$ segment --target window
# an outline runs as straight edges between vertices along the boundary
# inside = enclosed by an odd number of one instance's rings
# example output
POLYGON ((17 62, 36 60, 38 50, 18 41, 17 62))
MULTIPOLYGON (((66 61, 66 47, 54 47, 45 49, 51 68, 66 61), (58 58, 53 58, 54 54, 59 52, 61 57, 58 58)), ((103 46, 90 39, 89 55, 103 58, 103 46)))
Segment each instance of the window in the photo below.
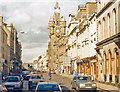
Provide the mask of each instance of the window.
POLYGON ((103 40, 105 37, 105 18, 103 18, 103 40))
POLYGON ((111 23, 110 18, 110 14, 108 12, 108 36, 111 36, 111 23))
POLYGON ((3 44, 4 42, 4 32, 3 34, 3 44))
POLYGON ((113 9, 114 15, 114 31, 116 35, 117 32, 117 20, 116 13, 116 9, 115 8, 113 9))
POLYGON ((91 43, 93 43, 93 40, 91 40, 91 43))
POLYGON ((96 38, 94 38, 94 41, 96 41, 96 38))

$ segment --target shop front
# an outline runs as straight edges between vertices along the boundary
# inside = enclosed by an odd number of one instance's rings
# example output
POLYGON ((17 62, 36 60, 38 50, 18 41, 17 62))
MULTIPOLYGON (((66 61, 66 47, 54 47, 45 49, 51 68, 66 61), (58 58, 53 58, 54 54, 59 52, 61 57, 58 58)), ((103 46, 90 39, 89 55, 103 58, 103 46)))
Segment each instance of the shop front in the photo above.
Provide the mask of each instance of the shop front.
POLYGON ((78 74, 83 75, 84 73, 83 60, 79 59, 77 61, 76 59, 77 69, 78 74))

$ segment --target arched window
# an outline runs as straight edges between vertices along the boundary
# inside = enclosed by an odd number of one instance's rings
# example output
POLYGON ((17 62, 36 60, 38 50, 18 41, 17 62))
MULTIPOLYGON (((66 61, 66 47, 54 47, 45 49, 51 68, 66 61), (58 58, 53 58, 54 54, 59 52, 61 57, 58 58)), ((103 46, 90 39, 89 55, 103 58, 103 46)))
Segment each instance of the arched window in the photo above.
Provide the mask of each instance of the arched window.
POLYGON ((115 50, 115 55, 116 67, 116 75, 118 79, 118 54, 119 56, 118 49, 117 48, 113 49, 115 50))
POLYGON ((109 12, 107 18, 108 16, 108 37, 111 36, 111 22, 110 15, 109 12))
POLYGON ((102 28, 103 32, 103 40, 105 37, 105 18, 103 16, 103 30, 102 28))
POLYGON ((101 23, 100 20, 98 25, 99 27, 98 32, 98 36, 101 41, 102 37, 100 36, 102 36, 101 33, 102 35, 101 31, 102 33, 101 27, 101 23))
POLYGON ((110 75, 112 75, 112 54, 110 50, 109 51, 109 57, 110 69, 110 75))
POLYGON ((104 57, 105 69, 105 75, 107 75, 107 59, 105 51, 104 53, 104 57))
POLYGON ((116 17, 117 19, 116 13, 116 9, 114 7, 113 12, 114 24, 114 34, 117 34, 117 20, 116 17))

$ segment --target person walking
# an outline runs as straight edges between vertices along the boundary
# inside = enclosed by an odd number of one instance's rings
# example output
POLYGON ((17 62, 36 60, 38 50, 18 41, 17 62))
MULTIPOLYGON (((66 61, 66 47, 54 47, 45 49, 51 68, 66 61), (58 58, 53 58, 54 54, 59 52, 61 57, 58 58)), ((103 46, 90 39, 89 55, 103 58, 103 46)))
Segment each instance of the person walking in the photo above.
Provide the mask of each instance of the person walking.
POLYGON ((49 80, 51 80, 51 69, 49 72, 49 78, 50 76, 49 80))
POLYGON ((78 72, 76 70, 75 72, 75 76, 78 76, 78 72))

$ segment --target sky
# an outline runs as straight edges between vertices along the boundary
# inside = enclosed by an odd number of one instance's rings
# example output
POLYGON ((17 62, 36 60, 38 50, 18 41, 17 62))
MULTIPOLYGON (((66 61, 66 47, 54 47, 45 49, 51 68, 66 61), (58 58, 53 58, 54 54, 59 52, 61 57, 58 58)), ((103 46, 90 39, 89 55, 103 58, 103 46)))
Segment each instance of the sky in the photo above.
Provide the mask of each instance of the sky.
POLYGON ((75 14, 77 13, 78 5, 81 4, 82 4, 88 1, 96 1, 94 0, 0 0, 0 15, 4 16, 3 17, 4 22, 5 22, 8 24, 13 23, 18 32, 18 37, 22 44, 22 61, 25 62, 29 63, 33 62, 33 60, 37 59, 39 55, 46 54, 47 46, 48 46, 49 36, 48 23, 51 16, 53 16, 54 12, 54 8, 56 1, 58 1, 60 8, 60 10, 61 16, 65 16, 65 18, 68 25, 69 21, 69 14, 75 14), (19 33, 21 32, 24 32, 24 34, 19 33))

